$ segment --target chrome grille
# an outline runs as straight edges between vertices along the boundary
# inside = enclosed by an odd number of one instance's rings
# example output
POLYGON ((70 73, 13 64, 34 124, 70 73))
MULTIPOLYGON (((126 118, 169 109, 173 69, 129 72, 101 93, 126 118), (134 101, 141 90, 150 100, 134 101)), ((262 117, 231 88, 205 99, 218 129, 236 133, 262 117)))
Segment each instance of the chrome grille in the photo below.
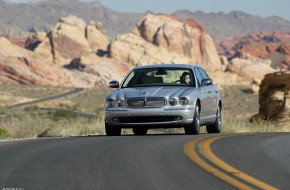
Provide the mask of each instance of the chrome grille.
POLYGON ((144 107, 145 103, 145 100, 143 99, 131 99, 127 100, 127 103, 128 107, 144 107))
POLYGON ((162 107, 166 105, 166 99, 162 98, 138 98, 134 99, 128 99, 127 102, 128 107, 162 107))
POLYGON ((161 107, 165 106, 166 102, 165 99, 147 99, 146 103, 145 101, 145 106, 148 107, 161 107))

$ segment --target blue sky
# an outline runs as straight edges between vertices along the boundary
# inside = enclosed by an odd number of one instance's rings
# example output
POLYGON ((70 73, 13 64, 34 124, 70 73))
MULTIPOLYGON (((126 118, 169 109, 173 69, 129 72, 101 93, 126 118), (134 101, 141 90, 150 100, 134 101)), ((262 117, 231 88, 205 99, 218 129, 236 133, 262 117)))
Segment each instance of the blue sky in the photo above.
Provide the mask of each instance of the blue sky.
MULTIPOLYGON (((213 12, 219 12, 221 11, 227 13, 233 10, 239 10, 253 15, 257 15, 263 17, 274 16, 278 16, 290 21, 290 0, 142 0, 144 1, 136 0, 98 0, 106 7, 117 11, 126 12, 145 12, 149 10, 155 12, 173 13, 177 10, 184 9, 188 9, 192 11, 200 10, 206 13, 213 12)), ((5 0, 8 2, 36 2, 40 0, 5 0)), ((90 2, 94 0, 80 0, 86 2, 90 2)))

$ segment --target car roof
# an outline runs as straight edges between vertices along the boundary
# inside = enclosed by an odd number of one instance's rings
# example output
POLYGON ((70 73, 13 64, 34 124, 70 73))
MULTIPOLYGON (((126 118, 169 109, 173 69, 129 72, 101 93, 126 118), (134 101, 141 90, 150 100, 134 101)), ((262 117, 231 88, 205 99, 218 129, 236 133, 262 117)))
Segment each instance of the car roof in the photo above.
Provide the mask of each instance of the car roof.
POLYGON ((195 64, 154 64, 154 65, 138 66, 133 69, 134 70, 139 69, 154 68, 179 68, 190 69, 198 66, 194 65, 195 64))

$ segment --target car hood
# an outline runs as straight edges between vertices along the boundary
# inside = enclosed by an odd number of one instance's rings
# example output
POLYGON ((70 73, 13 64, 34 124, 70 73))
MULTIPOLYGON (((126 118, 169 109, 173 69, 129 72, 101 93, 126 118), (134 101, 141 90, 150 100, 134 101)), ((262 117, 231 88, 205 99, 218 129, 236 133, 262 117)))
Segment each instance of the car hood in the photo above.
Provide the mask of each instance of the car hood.
POLYGON ((124 99, 140 97, 160 97, 171 98, 173 97, 178 98, 184 96, 186 96, 188 93, 196 90, 196 88, 192 87, 139 87, 137 88, 132 88, 120 89, 116 91, 110 93, 107 98, 112 98, 116 100, 119 99, 124 99))

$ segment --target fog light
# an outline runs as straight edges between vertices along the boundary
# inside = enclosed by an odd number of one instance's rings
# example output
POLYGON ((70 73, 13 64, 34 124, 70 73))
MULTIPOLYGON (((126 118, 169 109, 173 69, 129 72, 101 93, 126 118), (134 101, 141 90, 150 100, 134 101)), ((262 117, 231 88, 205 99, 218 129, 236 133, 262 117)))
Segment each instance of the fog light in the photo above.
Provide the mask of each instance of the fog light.
POLYGON ((113 118, 112 121, 115 122, 119 122, 119 118, 113 118))
POLYGON ((176 117, 173 119, 176 121, 178 121, 182 120, 182 117, 178 117, 180 116, 176 117))

